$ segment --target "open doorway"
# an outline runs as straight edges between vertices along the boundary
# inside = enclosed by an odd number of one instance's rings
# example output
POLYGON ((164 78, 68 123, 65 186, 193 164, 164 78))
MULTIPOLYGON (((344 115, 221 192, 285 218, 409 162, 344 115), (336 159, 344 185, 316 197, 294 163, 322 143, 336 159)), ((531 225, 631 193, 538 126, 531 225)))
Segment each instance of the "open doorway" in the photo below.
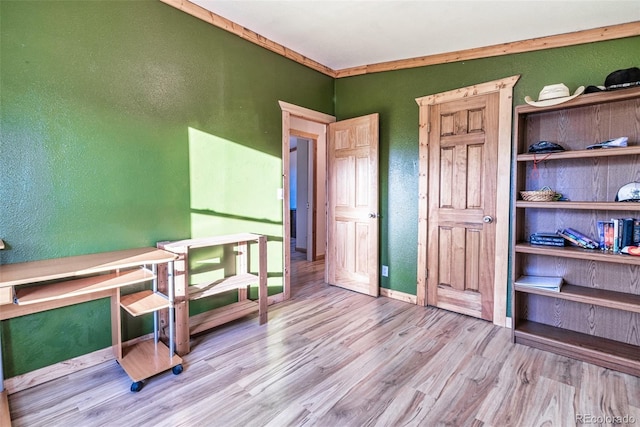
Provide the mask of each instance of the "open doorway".
POLYGON ((317 135, 302 137, 300 131, 291 128, 289 153, 290 153, 289 167, 290 207, 290 232, 293 250, 298 253, 302 253, 307 261, 314 261, 324 257, 324 253, 321 240, 316 239, 322 236, 322 231, 318 234, 318 228, 322 225, 318 219, 323 217, 323 212, 318 213, 319 206, 324 206, 318 203, 318 195, 322 199, 323 194, 317 190, 319 185, 317 177, 317 151, 318 139, 317 135))
MULTIPOLYGON (((326 216, 326 160, 327 124, 335 122, 335 117, 280 101, 280 106, 282 110, 282 121, 283 145, 282 149, 283 175, 283 227, 284 274, 283 287, 284 299, 289 299, 291 295, 291 271, 292 255, 298 260, 307 262, 312 261, 316 263, 324 259, 326 252, 327 221, 326 216), (300 140, 307 147, 309 155, 305 163, 309 165, 305 173, 311 192, 307 191, 309 208, 307 212, 305 200, 302 211, 307 222, 305 226, 307 240, 302 247, 306 252, 295 250, 302 245, 297 240, 300 227, 296 224, 296 240, 292 240, 292 222, 299 220, 300 200, 296 198, 296 215, 294 220, 292 214, 291 186, 292 184, 291 157, 298 157, 300 148, 300 140), (292 151, 292 143, 295 139, 296 149, 292 151)), ((300 173, 296 168, 296 191, 299 191, 297 179, 300 173)))
POLYGON ((325 208, 316 210, 317 216, 315 222, 317 237, 314 242, 318 250, 316 255, 324 258, 325 273, 324 282, 333 285, 375 296, 379 295, 378 264, 379 243, 378 236, 378 117, 377 113, 336 122, 335 117, 280 101, 282 116, 283 211, 284 299, 290 299, 292 275, 291 266, 290 183, 290 140, 292 133, 303 132, 316 140, 317 165, 315 182, 325 184, 316 186, 316 206, 325 208))

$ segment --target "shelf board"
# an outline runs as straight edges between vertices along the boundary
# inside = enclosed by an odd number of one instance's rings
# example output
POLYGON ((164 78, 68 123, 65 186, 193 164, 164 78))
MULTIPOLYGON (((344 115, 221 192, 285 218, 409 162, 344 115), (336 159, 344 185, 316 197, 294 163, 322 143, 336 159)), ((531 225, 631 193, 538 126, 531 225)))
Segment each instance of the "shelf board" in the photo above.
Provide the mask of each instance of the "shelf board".
POLYGON ((571 150, 562 152, 550 153, 539 153, 535 154, 529 153, 521 154, 517 155, 517 162, 536 161, 546 161, 572 159, 619 156, 628 156, 640 154, 640 146, 628 146, 630 147, 616 148, 612 148, 576 150, 571 150))
POLYGON ((193 335, 237 319, 241 318, 259 311, 259 303, 251 300, 244 300, 239 302, 231 304, 196 315, 191 317, 189 321, 190 327, 190 334, 193 335))
POLYGON ((158 293, 154 293, 151 289, 142 291, 122 296, 120 306, 133 316, 138 316, 156 311, 162 309, 171 307, 170 306, 169 300, 164 296, 158 293))
POLYGON ((211 283, 189 285, 189 299, 194 300, 218 294, 232 290, 239 289, 250 285, 259 283, 259 276, 247 273, 228 277, 211 283))
POLYGON ((155 341, 152 339, 140 342, 124 349, 124 356, 118 361, 130 378, 135 382, 141 381, 152 376, 170 369, 179 364, 182 363, 182 359, 177 355, 170 356, 168 347, 164 343, 155 341))
POLYGON ((0 287, 13 286, 60 279, 64 279, 102 273, 119 269, 125 269, 142 266, 146 264, 159 264, 176 260, 178 255, 162 250, 149 247, 68 257, 10 264, 0 266, 0 287))
POLYGON ((621 254, 614 254, 604 253, 598 250, 592 249, 584 249, 572 246, 558 247, 539 245, 533 245, 526 243, 519 243, 515 245, 515 252, 567 258, 579 259, 613 263, 633 265, 640 265, 640 257, 621 254))
POLYGON ((151 280, 155 277, 151 271, 143 268, 123 272, 106 274, 71 280, 43 285, 36 285, 28 287, 21 287, 16 290, 16 299, 18 305, 25 305, 69 298, 124 286, 151 280))
POLYGON ((236 234, 188 239, 170 242, 159 242, 158 246, 165 250, 176 253, 185 253, 189 250, 199 248, 230 244, 234 244, 253 241, 257 242, 262 236, 257 234, 249 233, 240 233, 236 234))
POLYGON ((534 106, 527 104, 522 104, 515 107, 516 115, 527 115, 544 114, 551 111, 556 111, 588 106, 605 104, 628 100, 637 98, 640 94, 640 87, 636 88, 629 88, 622 90, 618 90, 594 93, 590 94, 584 94, 569 101, 564 103, 541 107, 534 106))
POLYGON ((514 336, 515 342, 557 353, 570 358, 578 358, 584 361, 634 375, 640 376, 640 347, 608 339, 529 321, 518 321, 514 330, 514 336))
POLYGON ((578 201, 566 201, 544 202, 535 202, 531 201, 517 200, 515 204, 516 208, 528 208, 551 209, 564 209, 587 210, 629 211, 640 211, 640 203, 634 202, 600 202, 578 201))
POLYGON ((560 292, 556 292, 534 287, 515 284, 515 291, 525 293, 541 295, 566 300, 582 303, 589 304, 636 313, 640 313, 640 295, 629 294, 625 293, 568 284, 564 284, 561 288, 560 292))

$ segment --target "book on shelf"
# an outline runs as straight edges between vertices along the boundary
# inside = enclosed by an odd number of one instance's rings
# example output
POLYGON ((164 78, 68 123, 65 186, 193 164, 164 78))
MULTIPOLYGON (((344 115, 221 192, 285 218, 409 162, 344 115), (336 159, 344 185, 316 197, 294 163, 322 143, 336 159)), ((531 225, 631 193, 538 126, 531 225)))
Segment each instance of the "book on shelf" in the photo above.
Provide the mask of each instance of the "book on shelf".
POLYGON ((606 252, 613 252, 614 248, 615 232, 614 221, 598 221, 597 225, 599 234, 600 245, 600 249, 606 252))
POLYGON ((555 246, 565 246, 566 240, 561 236, 554 232, 537 232, 530 235, 529 243, 534 245, 555 246))
POLYGON ((619 245, 621 250, 624 247, 633 245, 634 229, 634 218, 625 218, 620 221, 622 221, 621 233, 619 245))
POLYGON ((606 252, 619 253, 624 247, 631 246, 638 246, 640 243, 640 221, 633 218, 613 218, 610 220, 597 221, 601 249, 606 252))
POLYGON ((605 250, 606 242, 605 235, 606 237, 605 228, 605 221, 598 220, 596 224, 597 228, 598 236, 598 241, 600 249, 605 250))
POLYGON ((563 277, 545 276, 522 275, 513 283, 516 285, 523 286, 542 289, 557 292, 559 292, 564 282, 563 277))
POLYGON ((576 237, 582 242, 587 245, 588 248, 595 249, 599 248, 599 243, 595 240, 579 231, 572 228, 566 228, 565 231, 571 234, 576 237))
POLYGON ((587 249, 597 249, 599 246, 598 242, 595 241, 589 237, 573 229, 569 228, 560 229, 556 232, 571 243, 579 247, 587 249))

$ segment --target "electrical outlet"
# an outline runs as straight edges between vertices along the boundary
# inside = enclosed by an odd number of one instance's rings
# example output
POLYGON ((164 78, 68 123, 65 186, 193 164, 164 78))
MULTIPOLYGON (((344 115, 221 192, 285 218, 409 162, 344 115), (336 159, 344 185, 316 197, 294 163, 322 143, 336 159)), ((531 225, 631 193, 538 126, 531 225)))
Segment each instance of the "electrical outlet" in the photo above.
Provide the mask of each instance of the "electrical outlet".
POLYGON ((382 276, 384 277, 388 277, 389 273, 389 267, 385 265, 382 265, 382 276))

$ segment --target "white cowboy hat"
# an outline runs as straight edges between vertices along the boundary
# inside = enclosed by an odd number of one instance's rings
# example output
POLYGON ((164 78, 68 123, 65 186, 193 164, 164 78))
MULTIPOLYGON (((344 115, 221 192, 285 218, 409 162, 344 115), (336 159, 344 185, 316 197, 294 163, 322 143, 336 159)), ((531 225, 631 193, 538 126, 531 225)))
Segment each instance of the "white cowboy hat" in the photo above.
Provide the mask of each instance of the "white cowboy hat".
POLYGON ((525 102, 533 106, 542 107, 556 105, 573 99, 583 93, 586 87, 581 86, 576 89, 573 95, 571 95, 567 86, 563 84, 554 84, 552 85, 544 86, 539 95, 538 101, 534 101, 531 97, 527 96, 525 98, 525 102))

